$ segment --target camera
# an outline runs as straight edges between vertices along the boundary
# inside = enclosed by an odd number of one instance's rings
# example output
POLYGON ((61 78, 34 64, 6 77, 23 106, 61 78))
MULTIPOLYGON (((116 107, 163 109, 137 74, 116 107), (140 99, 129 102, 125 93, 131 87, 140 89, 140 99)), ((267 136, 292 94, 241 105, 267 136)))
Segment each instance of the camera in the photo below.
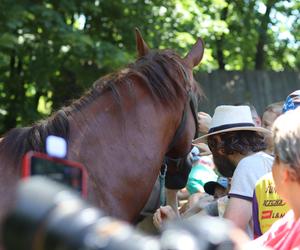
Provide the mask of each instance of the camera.
POLYGON ((68 250, 129 249, 136 250, 134 249, 156 250, 158 244, 154 239, 138 234, 131 225, 104 215, 104 213, 100 210, 88 205, 79 195, 72 190, 48 178, 40 176, 35 176, 28 179, 21 181, 17 193, 17 199, 15 205, 6 217, 3 223, 2 233, 2 237, 6 250, 68 250))
POLYGON ((24 155, 22 163, 22 170, 21 177, 24 179, 32 177, 37 175, 46 177, 68 186, 79 193, 83 198, 87 198, 87 192, 88 176, 86 168, 82 164, 78 162, 72 161, 65 159, 67 150, 67 146, 66 142, 63 138, 51 135, 46 138, 46 150, 47 154, 40 152, 29 151, 24 155))
POLYGON ((22 180, 18 186, 16 202, 4 219, 2 231, 2 237, 4 244, 6 250, 111 250, 179 250, 234 249, 234 245, 228 232, 230 231, 231 225, 217 218, 207 217, 201 217, 190 220, 173 221, 167 224, 160 236, 149 236, 137 230, 130 224, 108 216, 98 209, 91 206, 85 201, 75 192, 71 189, 48 178, 40 176, 35 176, 28 179, 22 180))

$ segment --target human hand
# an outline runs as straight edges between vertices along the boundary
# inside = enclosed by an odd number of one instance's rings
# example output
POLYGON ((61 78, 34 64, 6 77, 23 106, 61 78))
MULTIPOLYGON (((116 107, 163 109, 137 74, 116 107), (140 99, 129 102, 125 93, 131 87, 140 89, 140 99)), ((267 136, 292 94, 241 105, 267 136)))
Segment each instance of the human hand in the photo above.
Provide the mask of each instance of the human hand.
POLYGON ((203 112, 199 112, 197 113, 198 123, 199 123, 198 128, 199 132, 204 133, 202 134, 207 134, 209 130, 209 127, 211 123, 212 118, 211 117, 208 113, 203 112))
POLYGON ((191 195, 188 202, 189 204, 189 208, 181 214, 183 216, 181 217, 187 218, 196 214, 200 212, 210 203, 214 201, 214 200, 213 196, 209 195, 206 193, 196 193, 192 195, 191 195))
POLYGON ((195 193, 190 195, 188 199, 188 203, 189 207, 193 207, 198 201, 200 199, 208 195, 206 194, 208 193, 202 192, 197 192, 195 193))
POLYGON ((177 214, 175 212, 172 208, 171 206, 164 206, 157 209, 153 216, 153 223, 156 228, 160 229, 163 223, 168 220, 177 218, 177 214))
POLYGON ((203 209, 209 204, 214 201, 214 197, 213 196, 208 194, 204 194, 203 196, 199 198, 197 202, 196 201, 194 206, 197 206, 198 208, 203 209))

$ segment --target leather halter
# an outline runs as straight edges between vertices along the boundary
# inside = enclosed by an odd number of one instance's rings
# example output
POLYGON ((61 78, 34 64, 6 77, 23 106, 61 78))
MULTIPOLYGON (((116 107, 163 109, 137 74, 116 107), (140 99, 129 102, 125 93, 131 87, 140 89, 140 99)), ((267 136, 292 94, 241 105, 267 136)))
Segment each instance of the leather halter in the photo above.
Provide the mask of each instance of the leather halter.
POLYGON ((171 142, 168 147, 168 150, 164 158, 163 162, 162 167, 159 174, 160 190, 160 205, 165 205, 166 199, 164 190, 165 184, 165 180, 169 163, 171 162, 175 162, 176 164, 176 168, 178 169, 182 166, 186 159, 188 154, 190 153, 190 150, 182 156, 177 158, 174 158, 167 155, 170 150, 174 147, 182 135, 186 126, 187 118, 187 109, 189 104, 193 115, 193 116, 195 123, 196 129, 195 133, 194 138, 196 138, 198 134, 198 129, 197 108, 198 104, 197 100, 196 95, 192 94, 191 90, 189 91, 188 92, 188 98, 184 108, 180 124, 179 125, 171 142))
POLYGON ((198 133, 198 126, 197 111, 197 107, 198 105, 196 95, 193 94, 191 90, 188 93, 188 98, 184 108, 180 124, 179 125, 171 142, 168 147, 168 150, 165 156, 164 161, 164 165, 167 161, 171 161, 176 162, 176 166, 178 167, 178 166, 183 159, 185 159, 188 154, 189 154, 190 150, 185 154, 182 156, 177 158, 173 158, 167 155, 170 150, 174 147, 182 135, 186 126, 187 118, 187 109, 189 104, 193 115, 193 116, 195 123, 196 129, 194 137, 194 139, 197 137, 198 133))

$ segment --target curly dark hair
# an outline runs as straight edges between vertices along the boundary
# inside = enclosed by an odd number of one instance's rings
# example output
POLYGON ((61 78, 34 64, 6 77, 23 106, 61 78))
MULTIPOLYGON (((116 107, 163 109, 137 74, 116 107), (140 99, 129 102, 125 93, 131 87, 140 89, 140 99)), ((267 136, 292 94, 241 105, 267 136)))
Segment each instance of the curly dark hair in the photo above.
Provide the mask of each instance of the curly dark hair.
POLYGON ((208 137, 208 145, 211 151, 214 151, 220 148, 223 148, 225 154, 230 155, 228 154, 239 153, 245 155, 250 152, 256 152, 260 151, 265 150, 267 146, 264 138, 265 137, 254 131, 232 131, 234 132, 229 132, 217 134, 220 136, 221 141, 214 135, 208 137))

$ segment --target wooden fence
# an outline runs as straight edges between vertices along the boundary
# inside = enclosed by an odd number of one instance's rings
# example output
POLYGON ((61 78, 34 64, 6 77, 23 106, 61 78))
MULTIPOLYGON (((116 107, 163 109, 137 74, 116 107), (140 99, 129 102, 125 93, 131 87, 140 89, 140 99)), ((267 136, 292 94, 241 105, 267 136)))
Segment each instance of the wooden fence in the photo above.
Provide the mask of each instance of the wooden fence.
POLYGON ((300 89, 300 72, 285 71, 281 72, 263 71, 213 71, 215 72, 207 73, 199 72, 195 74, 195 78, 200 84, 207 98, 202 101, 199 111, 207 112, 212 115, 216 106, 224 104, 232 104, 248 102, 254 105, 259 113, 261 114, 266 106, 271 103, 284 100, 288 94, 297 89, 300 89))

